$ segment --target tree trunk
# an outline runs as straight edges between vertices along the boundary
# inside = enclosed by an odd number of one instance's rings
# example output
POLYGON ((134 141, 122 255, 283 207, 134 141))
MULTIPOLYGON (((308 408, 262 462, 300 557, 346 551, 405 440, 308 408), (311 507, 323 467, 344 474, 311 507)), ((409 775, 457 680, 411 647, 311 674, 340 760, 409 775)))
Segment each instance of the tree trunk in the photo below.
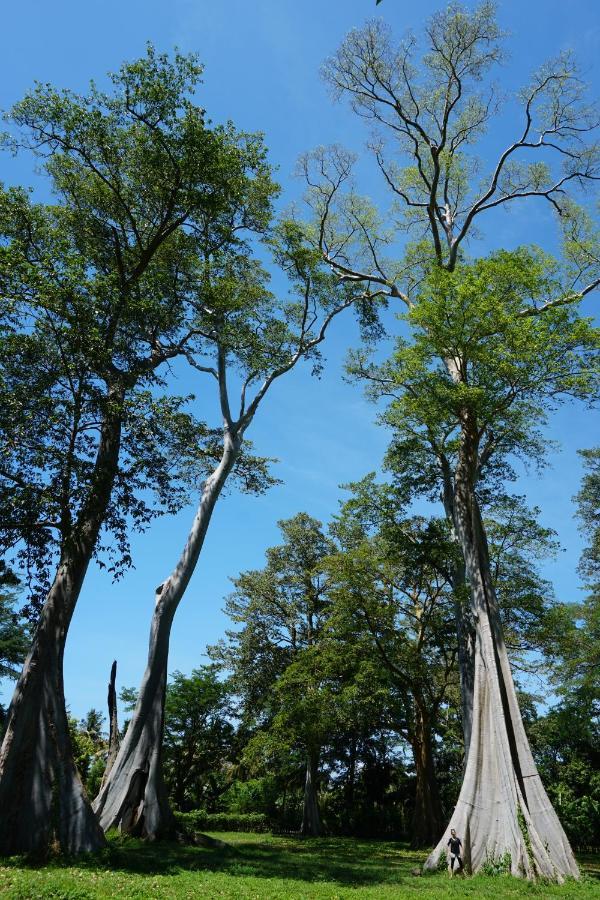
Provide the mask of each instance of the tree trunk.
MULTIPOLYGON (((8 723, 0 754, 0 854, 7 855, 16 853, 43 852, 52 844, 57 844, 64 853, 75 853, 94 850, 104 845, 104 838, 91 808, 73 759, 64 700, 63 658, 67 632, 79 587, 65 562, 60 568, 44 605, 34 640, 16 688, 8 714, 8 723)), ((78 582, 83 581, 83 572, 79 572, 78 582)))
POLYGON ((416 788, 412 830, 411 846, 415 848, 431 847, 438 841, 444 826, 443 814, 434 765, 431 729, 428 712, 422 699, 415 698, 415 733, 411 741, 416 775, 416 788))
POLYGON ((218 466, 205 483, 197 512, 183 552, 177 565, 165 582, 157 588, 150 635, 148 659, 135 710, 113 767, 93 805, 103 829, 115 828, 153 840, 167 835, 173 831, 173 818, 169 807, 162 769, 162 743, 164 728, 164 705, 167 675, 169 643, 172 621, 197 563, 216 502, 239 454, 242 438, 233 439, 226 435, 222 457, 218 466))
POLYGON ((63 659, 68 629, 110 500, 118 463, 121 435, 123 389, 117 386, 108 391, 106 413, 88 495, 72 531, 66 538, 56 576, 42 609, 37 629, 9 708, 7 725, 0 752, 0 854, 45 852, 51 843, 56 843, 63 852, 73 854, 97 849, 104 845, 104 837, 94 815, 74 763, 64 700, 63 659))
POLYGON ((471 737, 473 714, 475 659, 475 631, 471 612, 468 601, 468 588, 466 584, 464 563, 453 574, 453 590, 455 598, 455 615, 458 649, 458 661, 461 703, 461 720, 464 744, 464 758, 463 771, 466 770, 471 737))
POLYGON ((466 870, 476 872, 490 859, 510 858, 510 873, 532 879, 541 876, 560 881, 566 876, 578 877, 579 871, 567 838, 552 807, 535 766, 521 718, 502 632, 491 574, 485 534, 473 487, 458 466, 456 492, 455 523, 464 554, 471 591, 472 606, 476 629, 473 723, 469 755, 461 792, 446 833, 428 859, 425 868, 435 869, 446 847, 450 829, 454 828, 463 843, 466 870))
POLYGON ((461 718, 464 746, 464 755, 463 772, 466 771, 472 726, 475 658, 475 635, 470 609, 463 551, 456 530, 454 519, 454 508, 455 502, 452 477, 448 464, 443 466, 443 489, 442 500, 453 540, 460 548, 460 557, 452 567, 451 578, 454 597, 455 621, 457 635, 458 661, 461 701, 461 718))
POLYGON ((349 762, 344 792, 345 796, 346 819, 347 825, 346 831, 350 834, 354 827, 354 806, 355 790, 356 770, 357 738, 353 734, 350 741, 349 758, 349 762))
POLYGON ((101 787, 107 779, 118 753, 120 742, 119 738, 117 702, 115 685, 116 681, 117 661, 115 660, 112 665, 107 697, 109 716, 109 744, 105 770, 102 778, 101 787))
POLYGON ((321 826, 316 787, 318 770, 318 754, 313 753, 309 753, 307 757, 303 809, 303 815, 301 829, 301 835, 317 837, 321 835, 321 826))

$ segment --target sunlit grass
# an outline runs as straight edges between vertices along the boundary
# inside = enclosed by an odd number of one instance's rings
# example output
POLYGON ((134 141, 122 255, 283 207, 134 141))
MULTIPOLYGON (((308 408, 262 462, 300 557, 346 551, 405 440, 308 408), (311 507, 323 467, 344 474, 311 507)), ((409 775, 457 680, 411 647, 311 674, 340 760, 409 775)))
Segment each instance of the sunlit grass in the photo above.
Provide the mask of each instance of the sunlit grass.
POLYGON ((335 838, 317 840, 236 833, 217 835, 231 844, 228 850, 183 846, 173 843, 146 844, 140 841, 111 838, 107 849, 101 853, 70 861, 56 859, 44 866, 25 865, 20 859, 5 860, 0 869, 0 895, 15 900, 82 900, 86 898, 224 898, 290 898, 383 898, 421 897, 436 898, 480 897, 562 897, 585 898, 600 897, 600 857, 582 857, 583 880, 562 885, 531 884, 504 876, 449 879, 445 872, 425 877, 413 873, 419 872, 425 855, 395 843, 335 838))

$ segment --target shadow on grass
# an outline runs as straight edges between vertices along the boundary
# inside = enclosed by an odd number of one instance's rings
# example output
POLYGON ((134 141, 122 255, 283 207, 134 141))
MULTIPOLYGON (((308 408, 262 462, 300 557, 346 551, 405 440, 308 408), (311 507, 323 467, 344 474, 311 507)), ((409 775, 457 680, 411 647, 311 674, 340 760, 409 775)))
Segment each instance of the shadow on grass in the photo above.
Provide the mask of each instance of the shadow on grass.
POLYGON ((578 853, 577 858, 581 868, 589 877, 600 880, 600 853, 578 853))
MULTIPOLYGON (((337 883, 342 886, 356 886, 397 885, 406 879, 417 882, 412 870, 420 870, 424 860, 424 854, 397 843, 336 838, 315 839, 294 837, 273 837, 260 835, 224 834, 223 839, 231 844, 229 849, 188 846, 172 842, 149 843, 139 840, 112 835, 107 848, 97 853, 70 859, 59 857, 42 863, 26 862, 21 858, 3 860, 5 866, 19 868, 38 868, 44 866, 58 870, 66 868, 90 872, 119 872, 150 876, 164 876, 196 871, 217 872, 235 877, 246 876, 268 879, 288 879, 296 881, 337 883)), ((583 871, 594 880, 600 878, 600 856, 593 854, 581 854, 580 859, 583 871)))
MULTIPOLYGON (((108 847, 97 853, 70 859, 60 857, 46 862, 45 866, 57 869, 65 868, 89 871, 119 871, 149 876, 172 875, 183 872, 209 871, 240 876, 289 879, 311 882, 336 882, 341 885, 370 886, 380 884, 398 884, 404 876, 413 879, 412 869, 421 867, 424 858, 422 854, 390 842, 367 841, 339 838, 326 839, 266 837, 236 835, 230 849, 196 847, 170 842, 149 843, 133 839, 110 835, 108 847)), ((25 862, 22 857, 3 861, 8 867, 39 867, 41 863, 25 862)), ((223 835, 227 842, 234 836, 223 835)))

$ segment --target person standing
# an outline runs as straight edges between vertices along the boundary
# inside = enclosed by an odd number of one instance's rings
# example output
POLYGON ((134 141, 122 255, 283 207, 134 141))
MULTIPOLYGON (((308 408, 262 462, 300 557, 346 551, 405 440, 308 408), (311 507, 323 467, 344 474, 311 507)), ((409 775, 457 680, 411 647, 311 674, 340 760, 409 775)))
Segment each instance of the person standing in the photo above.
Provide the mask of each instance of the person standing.
POLYGON ((448 845, 450 849, 450 862, 451 878, 454 874, 454 867, 456 861, 458 864, 458 873, 460 874, 464 868, 462 860, 462 844, 461 839, 457 836, 456 831, 452 828, 450 838, 448 841, 448 845))

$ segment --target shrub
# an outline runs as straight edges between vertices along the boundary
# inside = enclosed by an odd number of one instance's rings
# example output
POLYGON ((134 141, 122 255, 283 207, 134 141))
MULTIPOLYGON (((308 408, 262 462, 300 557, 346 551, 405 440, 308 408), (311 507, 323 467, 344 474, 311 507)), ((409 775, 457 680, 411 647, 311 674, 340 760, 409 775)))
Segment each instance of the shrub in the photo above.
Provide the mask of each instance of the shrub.
POLYGON ((176 820, 180 826, 189 831, 211 831, 254 832, 261 833, 270 831, 271 824, 267 816, 261 813, 208 813, 203 810, 196 810, 186 813, 175 813, 176 820))
POLYGON ((273 815, 277 808, 277 803, 282 790, 274 777, 266 777, 243 781, 234 781, 219 799, 219 805, 225 813, 262 813, 267 816, 273 815))

